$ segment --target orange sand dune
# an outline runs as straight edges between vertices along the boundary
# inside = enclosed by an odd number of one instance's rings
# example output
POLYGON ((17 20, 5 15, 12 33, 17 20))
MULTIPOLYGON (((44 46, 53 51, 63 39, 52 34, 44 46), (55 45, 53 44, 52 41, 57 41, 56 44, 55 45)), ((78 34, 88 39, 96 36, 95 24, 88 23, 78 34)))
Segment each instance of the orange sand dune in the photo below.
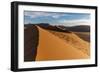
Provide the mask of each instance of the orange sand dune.
POLYGON ((80 59, 89 58, 89 56, 83 52, 72 45, 63 40, 58 37, 54 35, 48 31, 38 26, 37 26, 39 30, 39 44, 37 50, 37 52, 36 61, 40 61, 55 60, 65 60, 76 59, 80 59))
POLYGON ((67 42, 65 43, 68 43, 75 47, 76 48, 82 51, 88 55, 90 56, 90 43, 82 39, 74 33, 69 33, 65 32, 67 33, 62 32, 58 32, 49 30, 50 32, 56 36, 57 36, 61 39, 65 41, 67 42))

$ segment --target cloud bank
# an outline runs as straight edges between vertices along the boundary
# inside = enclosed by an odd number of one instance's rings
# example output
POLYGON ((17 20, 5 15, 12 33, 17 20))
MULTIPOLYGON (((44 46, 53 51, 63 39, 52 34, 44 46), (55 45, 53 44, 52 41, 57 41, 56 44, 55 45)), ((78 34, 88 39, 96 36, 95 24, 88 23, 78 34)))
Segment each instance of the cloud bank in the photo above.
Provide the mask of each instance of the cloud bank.
POLYGON ((67 25, 65 24, 69 25, 68 24, 72 26, 73 25, 82 25, 80 24, 84 23, 86 24, 84 25, 88 25, 85 23, 88 23, 90 22, 90 14, 88 13, 68 13, 54 12, 44 12, 30 11, 24 11, 24 23, 26 24, 31 23, 35 24, 36 23, 48 23, 52 25, 55 24, 53 25, 62 24, 67 25))

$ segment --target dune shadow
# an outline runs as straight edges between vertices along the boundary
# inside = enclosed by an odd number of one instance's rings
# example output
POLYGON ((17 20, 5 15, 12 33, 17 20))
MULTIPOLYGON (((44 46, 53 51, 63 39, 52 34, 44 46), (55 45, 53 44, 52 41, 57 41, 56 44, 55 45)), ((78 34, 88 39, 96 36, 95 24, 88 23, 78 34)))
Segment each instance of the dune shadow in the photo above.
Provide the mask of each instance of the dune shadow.
POLYGON ((38 43, 39 39, 39 32, 37 26, 30 24, 26 24, 28 25, 24 25, 24 60, 25 62, 29 61, 27 62, 31 61, 35 61, 37 53, 37 48, 39 41, 38 43))

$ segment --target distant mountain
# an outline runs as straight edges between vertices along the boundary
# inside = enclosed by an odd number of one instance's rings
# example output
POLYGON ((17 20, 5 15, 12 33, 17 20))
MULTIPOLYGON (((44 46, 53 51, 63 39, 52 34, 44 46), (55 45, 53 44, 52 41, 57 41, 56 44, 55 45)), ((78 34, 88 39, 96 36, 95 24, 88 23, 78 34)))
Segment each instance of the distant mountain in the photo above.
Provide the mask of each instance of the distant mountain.
POLYGON ((78 32, 90 32, 90 26, 88 25, 81 25, 73 26, 69 27, 61 25, 54 25, 56 26, 51 25, 48 23, 40 23, 36 24, 27 24, 23 26, 27 27, 26 26, 28 27, 34 25, 40 26, 41 27, 45 29, 57 31, 62 32, 69 32, 73 31, 78 32))
POLYGON ((41 27, 46 28, 50 26, 52 26, 48 23, 38 23, 40 24, 36 24, 41 27))
POLYGON ((53 26, 49 24, 45 24, 41 23, 43 24, 38 24, 39 26, 46 29, 58 31, 65 32, 73 31, 78 32, 90 32, 90 26, 88 25, 81 25, 69 27, 65 26, 57 25, 59 26, 53 26))
POLYGON ((90 26, 88 25, 80 25, 76 26, 69 27, 63 26, 58 26, 66 30, 79 32, 90 32, 90 26))
POLYGON ((45 29, 56 31, 63 32, 69 32, 69 33, 71 32, 66 29, 67 30, 65 30, 61 28, 58 26, 54 26, 47 23, 39 23, 41 24, 36 24, 39 26, 45 29))

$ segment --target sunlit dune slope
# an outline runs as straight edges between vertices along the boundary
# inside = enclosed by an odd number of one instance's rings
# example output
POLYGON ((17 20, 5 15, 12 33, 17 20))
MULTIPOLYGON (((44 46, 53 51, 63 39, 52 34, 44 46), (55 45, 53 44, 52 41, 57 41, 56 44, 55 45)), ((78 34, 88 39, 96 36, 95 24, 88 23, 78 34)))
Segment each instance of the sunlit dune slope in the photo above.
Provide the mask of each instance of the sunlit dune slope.
POLYGON ((90 55, 90 44, 86 41, 85 41, 78 36, 72 32, 73 33, 69 33, 65 32, 67 33, 60 32, 50 31, 51 33, 63 40, 67 43, 71 44, 72 46, 80 50, 88 55, 90 55))
MULTIPOLYGON (((55 60, 65 60, 76 59, 80 59, 89 58, 89 56, 87 54, 80 50, 76 47, 73 45, 71 44, 77 44, 75 43, 66 42, 65 40, 61 39, 57 36, 56 36, 49 31, 38 26, 37 25, 39 32, 39 43, 37 49, 36 61, 40 61, 55 60)), ((71 36, 69 33, 69 37, 75 36, 74 37, 78 38, 79 37, 75 37, 77 36, 73 34, 71 36)), ((73 38, 70 38, 71 41, 73 38)), ((78 40, 82 41, 79 39, 78 39, 78 40)), ((80 47, 80 44, 79 45, 80 47)))

